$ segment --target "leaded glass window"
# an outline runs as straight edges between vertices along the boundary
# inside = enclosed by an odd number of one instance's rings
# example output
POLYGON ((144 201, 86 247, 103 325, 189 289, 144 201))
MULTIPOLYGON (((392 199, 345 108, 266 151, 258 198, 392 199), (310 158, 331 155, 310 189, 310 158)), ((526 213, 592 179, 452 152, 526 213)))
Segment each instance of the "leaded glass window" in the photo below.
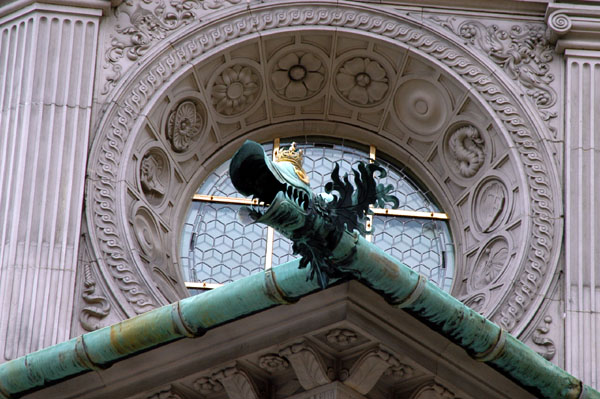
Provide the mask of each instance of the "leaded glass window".
MULTIPOLYGON (((310 185, 315 194, 323 191, 336 162, 340 163, 340 175, 351 173, 351 169, 357 162, 377 160, 388 172, 388 176, 379 182, 394 185, 394 194, 400 201, 399 209, 373 209, 374 213, 366 224, 371 231, 367 239, 408 266, 423 274, 446 291, 451 289, 454 266, 454 252, 446 214, 438 206, 430 193, 412 177, 404 166, 395 162, 388 162, 384 156, 377 156, 376 148, 320 139, 293 139, 304 152, 304 168, 310 179, 310 185)), ((233 186, 228 176, 229 162, 226 162, 209 175, 195 195, 184 225, 181 249, 181 260, 186 284, 194 293, 220 285, 296 258, 292 251, 292 242, 266 226, 257 224, 245 225, 236 216, 243 205, 251 201, 242 197, 233 186)), ((264 145, 265 151, 270 154, 281 146, 286 148, 293 140, 264 145)))

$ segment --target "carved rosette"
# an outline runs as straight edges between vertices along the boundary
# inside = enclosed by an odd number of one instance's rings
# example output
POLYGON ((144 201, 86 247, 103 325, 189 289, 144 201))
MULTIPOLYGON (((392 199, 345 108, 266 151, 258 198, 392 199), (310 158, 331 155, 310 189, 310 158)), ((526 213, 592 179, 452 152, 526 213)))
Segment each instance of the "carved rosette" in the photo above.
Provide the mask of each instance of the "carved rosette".
POLYGON ((273 65, 271 72, 271 83, 276 94, 285 100, 292 101, 300 101, 308 99, 314 96, 320 92, 324 86, 326 70, 325 63, 319 55, 315 51, 300 50, 276 55, 276 61, 273 65))
POLYGON ((256 103, 262 89, 262 85, 259 72, 253 67, 249 65, 239 64, 227 67, 219 74, 212 85, 211 94, 212 104, 216 112, 224 116, 234 116, 247 111, 256 103))
POLYGON ((192 143, 198 139, 206 124, 206 114, 202 105, 196 100, 189 99, 180 102, 170 113, 167 120, 166 135, 174 151, 179 153, 187 151, 192 143))
POLYGON ((388 74, 382 65, 377 61, 369 58, 361 57, 354 57, 344 62, 335 74, 335 86, 337 91, 345 100, 354 105, 361 106, 372 106, 380 104, 384 99, 389 90, 389 79, 388 74))
POLYGON ((282 372, 289 368, 289 362, 284 358, 275 354, 267 354, 260 357, 258 363, 259 367, 263 369, 272 374, 276 374, 277 373, 282 372))
POLYGON ((206 395, 223 391, 223 386, 220 382, 213 378, 209 376, 205 376, 198 379, 194 382, 194 389, 201 393, 201 394, 206 395))

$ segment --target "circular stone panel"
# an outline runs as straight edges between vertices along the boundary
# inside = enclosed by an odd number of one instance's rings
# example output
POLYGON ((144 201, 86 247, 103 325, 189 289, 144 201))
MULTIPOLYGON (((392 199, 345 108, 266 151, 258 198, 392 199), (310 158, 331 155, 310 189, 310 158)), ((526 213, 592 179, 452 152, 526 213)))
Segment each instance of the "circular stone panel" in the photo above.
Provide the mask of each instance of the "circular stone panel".
POLYGON ((394 99, 394 107, 400 122, 415 133, 427 135, 437 133, 445 123, 450 110, 450 103, 446 94, 435 84, 427 80, 419 78, 404 81, 397 90, 394 99))

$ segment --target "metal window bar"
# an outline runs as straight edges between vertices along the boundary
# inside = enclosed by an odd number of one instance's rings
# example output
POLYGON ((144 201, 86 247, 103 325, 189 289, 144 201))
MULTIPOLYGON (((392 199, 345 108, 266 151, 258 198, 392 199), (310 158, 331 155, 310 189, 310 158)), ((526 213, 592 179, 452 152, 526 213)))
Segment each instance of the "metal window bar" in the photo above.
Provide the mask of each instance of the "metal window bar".
MULTIPOLYGON (((398 209, 376 208, 371 208, 372 214, 367 216, 366 225, 367 234, 365 238, 370 242, 373 238, 371 233, 373 222, 373 215, 414 218, 424 218, 438 220, 449 220, 447 213, 417 211, 398 209)), ((230 197, 198 194, 194 194, 192 201, 197 201, 218 203, 242 205, 266 205, 256 199, 230 197)), ((271 227, 267 227, 267 240, 265 262, 265 269, 272 268, 274 233, 274 229, 271 227)), ((195 282, 184 282, 187 289, 200 289, 209 290, 224 285, 222 284, 212 283, 193 281, 195 282)), ((273 160, 275 160, 278 154, 280 145, 280 138, 275 138, 273 145, 273 160)), ((369 162, 372 163, 376 161, 376 147, 371 145, 369 151, 369 162)))

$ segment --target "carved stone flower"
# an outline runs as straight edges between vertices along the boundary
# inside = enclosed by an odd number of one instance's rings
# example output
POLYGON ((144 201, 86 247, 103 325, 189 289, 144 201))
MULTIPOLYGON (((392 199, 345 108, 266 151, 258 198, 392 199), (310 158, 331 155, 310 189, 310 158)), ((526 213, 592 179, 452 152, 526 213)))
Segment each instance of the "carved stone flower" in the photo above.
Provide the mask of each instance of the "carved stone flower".
POLYGON ((217 112, 228 116, 237 114, 244 111, 254 103, 258 96, 260 88, 258 74, 252 67, 241 65, 236 65, 226 69, 219 75, 215 81, 212 92, 212 102, 217 112))
POLYGON ((177 152, 182 152, 188 149, 191 141, 200 134, 203 123, 203 118, 194 102, 190 101, 184 101, 178 105, 176 109, 169 115, 167 127, 167 136, 171 143, 172 148, 177 152))
POLYGON ((272 374, 283 371, 289 367, 289 364, 287 360, 277 355, 273 354, 268 354, 262 356, 259 360, 259 366, 267 371, 272 374))
POLYGON ((281 58, 277 63, 271 76, 272 82, 276 92, 287 99, 292 100, 301 100, 310 97, 318 92, 322 87, 324 80, 324 68, 321 61, 317 57, 310 53, 289 53, 281 58))
POLYGON ((377 103, 382 100, 388 90, 388 79, 385 71, 381 65, 377 62, 368 58, 357 57, 345 62, 336 75, 336 81, 337 87, 341 94, 350 102, 359 105, 369 105, 377 103))

